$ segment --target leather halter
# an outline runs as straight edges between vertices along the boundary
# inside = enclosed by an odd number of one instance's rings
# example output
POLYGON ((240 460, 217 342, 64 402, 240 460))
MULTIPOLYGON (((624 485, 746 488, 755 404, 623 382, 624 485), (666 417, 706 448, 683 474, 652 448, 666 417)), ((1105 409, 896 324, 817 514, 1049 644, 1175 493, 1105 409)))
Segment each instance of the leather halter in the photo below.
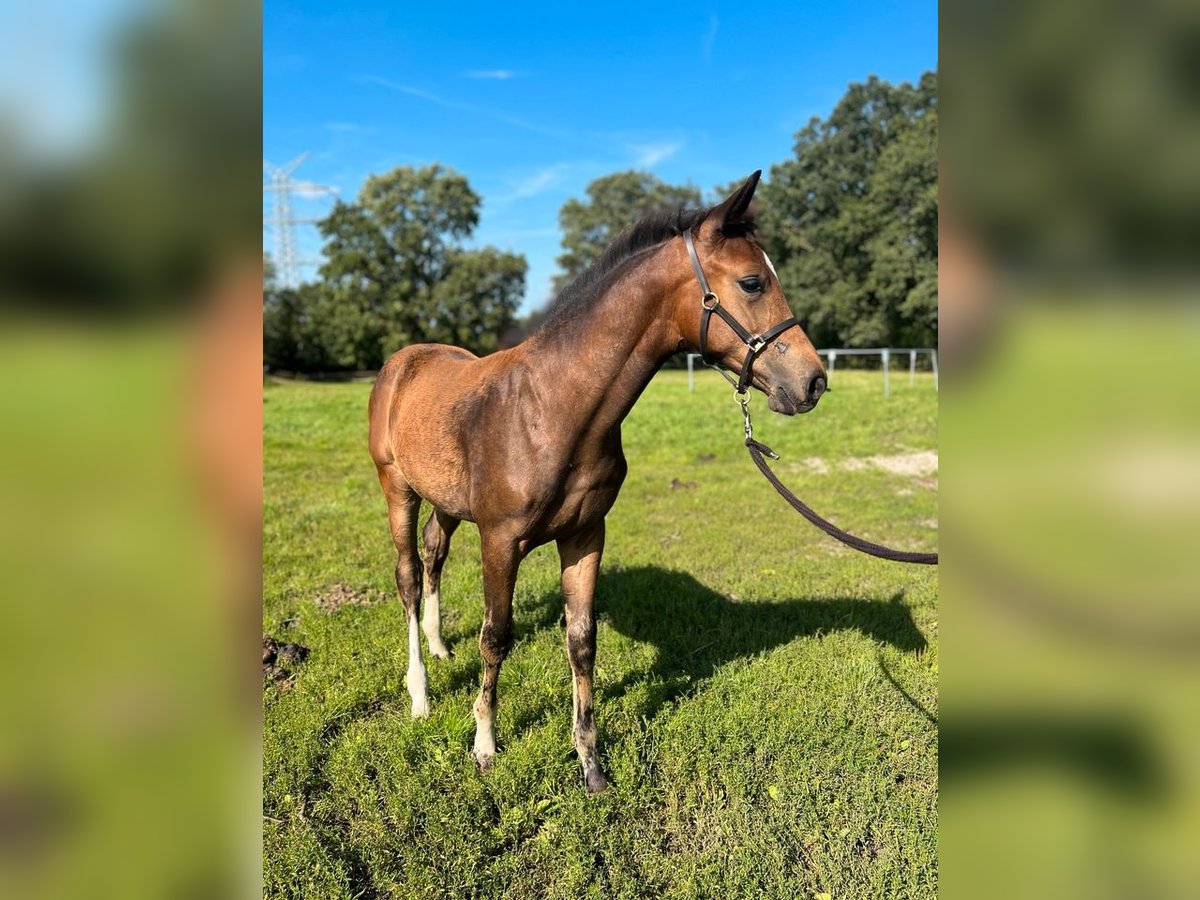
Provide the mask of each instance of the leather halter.
POLYGON ((753 363, 766 347, 788 329, 800 324, 793 315, 760 334, 751 334, 723 307, 717 294, 711 290, 700 264, 689 228, 682 236, 697 279, 702 292, 701 303, 703 310, 700 321, 699 338, 699 350, 704 363, 716 369, 735 387, 738 394, 744 394, 751 383, 753 363), (748 351, 741 368, 740 375, 736 382, 722 369, 708 357, 707 344, 708 329, 713 312, 717 314, 747 347, 748 351))

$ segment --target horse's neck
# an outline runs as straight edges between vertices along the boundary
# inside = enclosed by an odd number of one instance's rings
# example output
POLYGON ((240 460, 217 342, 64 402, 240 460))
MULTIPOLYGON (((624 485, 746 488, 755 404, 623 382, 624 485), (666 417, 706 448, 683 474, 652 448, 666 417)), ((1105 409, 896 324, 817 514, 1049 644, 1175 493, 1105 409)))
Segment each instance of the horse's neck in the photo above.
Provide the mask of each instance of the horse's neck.
POLYGON ((623 276, 581 313, 530 340, 527 361, 540 383, 547 385, 560 408, 559 423, 601 434, 621 423, 654 374, 674 350, 679 338, 668 314, 667 283, 635 270, 623 276))

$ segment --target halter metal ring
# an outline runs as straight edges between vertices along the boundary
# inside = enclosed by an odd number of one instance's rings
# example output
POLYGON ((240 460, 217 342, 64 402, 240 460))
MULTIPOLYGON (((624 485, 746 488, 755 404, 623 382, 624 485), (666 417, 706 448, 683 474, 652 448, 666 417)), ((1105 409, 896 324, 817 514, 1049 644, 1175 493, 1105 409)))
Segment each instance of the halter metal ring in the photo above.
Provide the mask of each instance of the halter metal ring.
POLYGON ((709 310, 714 309, 720 304, 720 300, 717 294, 711 291, 706 291, 702 297, 702 307, 709 310))
POLYGON ((749 408, 750 398, 746 392, 737 392, 735 388, 735 400, 740 406, 744 421, 744 432, 747 439, 752 439, 753 433, 749 408))

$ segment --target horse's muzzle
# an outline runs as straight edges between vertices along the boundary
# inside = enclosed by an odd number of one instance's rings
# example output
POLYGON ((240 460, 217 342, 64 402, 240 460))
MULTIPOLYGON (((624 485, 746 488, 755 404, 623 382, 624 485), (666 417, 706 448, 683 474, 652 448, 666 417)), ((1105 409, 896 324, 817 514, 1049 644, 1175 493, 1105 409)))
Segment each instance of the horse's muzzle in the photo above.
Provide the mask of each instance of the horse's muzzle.
POLYGON ((789 388, 786 384, 776 384, 768 394, 768 406, 772 411, 790 416, 811 411, 827 388, 824 371, 809 378, 802 389, 789 388))

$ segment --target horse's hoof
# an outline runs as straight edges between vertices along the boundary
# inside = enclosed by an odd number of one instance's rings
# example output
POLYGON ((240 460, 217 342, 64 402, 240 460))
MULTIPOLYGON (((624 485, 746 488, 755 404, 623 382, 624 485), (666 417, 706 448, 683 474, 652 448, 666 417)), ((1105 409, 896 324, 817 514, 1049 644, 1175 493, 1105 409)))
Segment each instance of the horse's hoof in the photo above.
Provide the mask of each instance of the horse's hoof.
POLYGON ((412 717, 416 719, 427 719, 430 714, 427 699, 419 702, 414 700, 412 704, 411 711, 412 717))
POLYGON ((602 771, 598 768, 594 768, 587 772, 585 776, 586 789, 589 794, 595 794, 604 792, 608 789, 609 784, 602 771))
POLYGON ((481 754, 472 750, 472 755, 480 772, 485 774, 491 770, 493 762, 493 754, 481 754))

